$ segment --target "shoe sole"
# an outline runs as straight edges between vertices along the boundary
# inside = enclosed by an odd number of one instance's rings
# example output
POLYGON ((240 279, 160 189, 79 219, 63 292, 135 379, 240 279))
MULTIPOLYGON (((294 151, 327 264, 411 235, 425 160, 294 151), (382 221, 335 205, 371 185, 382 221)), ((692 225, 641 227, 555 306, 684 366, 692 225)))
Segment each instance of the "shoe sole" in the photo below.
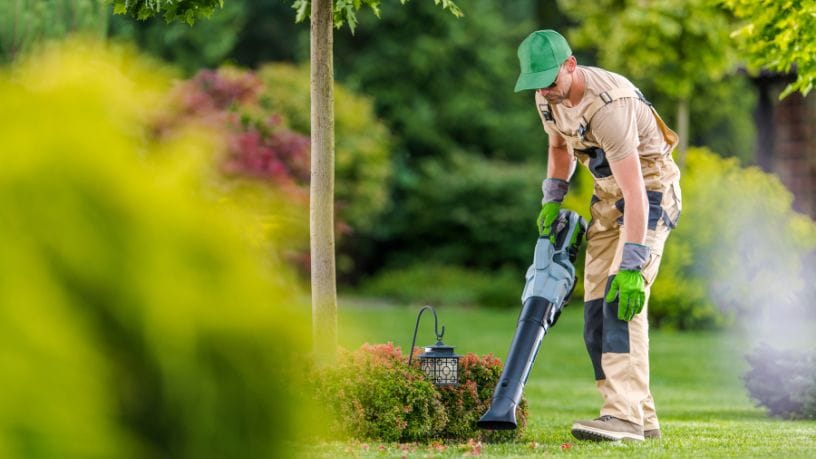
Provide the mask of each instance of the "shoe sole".
POLYGON ((615 432, 593 427, 586 426, 579 424, 573 424, 571 432, 574 437, 580 440, 605 441, 619 441, 623 440, 644 441, 644 436, 633 433, 619 432, 615 432))

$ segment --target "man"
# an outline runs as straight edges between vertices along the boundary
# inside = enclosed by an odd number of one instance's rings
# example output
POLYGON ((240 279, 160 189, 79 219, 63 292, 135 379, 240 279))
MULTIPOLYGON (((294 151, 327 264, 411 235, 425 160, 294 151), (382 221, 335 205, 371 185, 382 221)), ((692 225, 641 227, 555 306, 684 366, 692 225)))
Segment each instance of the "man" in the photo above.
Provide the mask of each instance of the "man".
POLYGON ((631 82, 622 76, 597 68, 578 65, 564 37, 552 30, 540 30, 528 36, 517 49, 522 70, 514 90, 534 90, 536 106, 549 139, 547 178, 543 182, 542 209, 536 223, 541 236, 549 238, 577 160, 586 165, 594 178, 594 192, 590 206, 591 219, 588 229, 585 268, 585 321, 584 338, 594 370, 597 387, 604 399, 599 418, 575 422, 571 430, 575 438, 597 440, 640 440, 660 437, 661 433, 649 384, 647 301, 650 288, 656 277, 665 241, 679 218, 681 203, 678 169, 670 155, 678 138, 663 122, 655 110, 631 82))

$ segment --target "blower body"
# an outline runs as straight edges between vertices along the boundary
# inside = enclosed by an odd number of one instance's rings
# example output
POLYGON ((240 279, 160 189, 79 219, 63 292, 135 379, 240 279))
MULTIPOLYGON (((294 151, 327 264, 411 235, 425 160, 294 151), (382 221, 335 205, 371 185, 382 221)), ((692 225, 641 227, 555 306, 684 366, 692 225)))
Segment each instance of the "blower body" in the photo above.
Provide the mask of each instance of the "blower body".
POLYGON ((490 408, 477 423, 479 428, 495 430, 511 430, 517 427, 515 411, 543 338, 551 326, 555 324, 562 310, 568 302, 576 281, 574 262, 586 229, 586 222, 576 212, 561 209, 555 228, 555 244, 545 237, 539 238, 535 246, 534 259, 525 276, 526 280, 521 299, 522 307, 514 337, 498 384, 494 392, 490 408))

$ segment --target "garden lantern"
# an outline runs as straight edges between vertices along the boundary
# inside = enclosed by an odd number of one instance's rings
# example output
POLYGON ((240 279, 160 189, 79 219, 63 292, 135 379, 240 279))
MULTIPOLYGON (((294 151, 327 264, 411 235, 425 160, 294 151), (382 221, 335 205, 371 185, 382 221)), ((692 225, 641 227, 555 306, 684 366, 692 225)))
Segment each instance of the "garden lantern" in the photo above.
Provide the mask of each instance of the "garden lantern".
POLYGON ((424 347, 424 352, 418 356, 420 368, 436 386, 454 385, 458 385, 458 366, 460 356, 453 353, 454 347, 445 345, 442 341, 445 329, 444 325, 440 334, 438 330, 438 320, 436 312, 432 306, 426 305, 419 311, 414 332, 411 349, 409 356, 409 365, 411 364, 420 320, 423 312, 429 309, 433 312, 435 322, 434 327, 437 343, 434 345, 424 347))

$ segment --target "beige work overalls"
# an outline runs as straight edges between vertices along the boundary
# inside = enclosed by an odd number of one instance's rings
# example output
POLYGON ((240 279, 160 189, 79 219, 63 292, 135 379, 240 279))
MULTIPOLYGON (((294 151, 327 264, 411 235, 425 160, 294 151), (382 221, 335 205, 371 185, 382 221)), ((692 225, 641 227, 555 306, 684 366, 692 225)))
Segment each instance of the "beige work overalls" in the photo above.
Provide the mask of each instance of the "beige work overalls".
MULTIPOLYGON (((670 231, 676 225, 682 205, 679 183, 680 173, 670 154, 677 142, 677 135, 668 128, 653 107, 652 112, 667 144, 666 152, 650 156, 639 156, 649 204, 647 235, 645 244, 651 249, 651 254, 642 271, 646 288, 646 302, 641 313, 628 322, 617 319, 617 300, 607 305, 604 299, 610 283, 620 264, 623 246, 622 231, 624 204, 622 192, 612 175, 606 156, 600 145, 588 141, 584 135, 590 129, 593 115, 605 105, 617 99, 631 97, 649 104, 638 91, 632 88, 618 88, 604 92, 582 112, 583 122, 576 133, 563 132, 556 126, 576 158, 588 168, 594 177, 594 192, 590 206, 591 220, 588 227, 584 285, 585 289, 585 319, 584 338, 594 369, 597 386, 604 400, 600 415, 609 415, 641 425, 646 430, 659 428, 654 402, 649 388, 648 327, 647 313, 650 288, 657 274, 664 245, 670 231)), ((546 122, 555 123, 547 105, 539 107, 546 122)))

